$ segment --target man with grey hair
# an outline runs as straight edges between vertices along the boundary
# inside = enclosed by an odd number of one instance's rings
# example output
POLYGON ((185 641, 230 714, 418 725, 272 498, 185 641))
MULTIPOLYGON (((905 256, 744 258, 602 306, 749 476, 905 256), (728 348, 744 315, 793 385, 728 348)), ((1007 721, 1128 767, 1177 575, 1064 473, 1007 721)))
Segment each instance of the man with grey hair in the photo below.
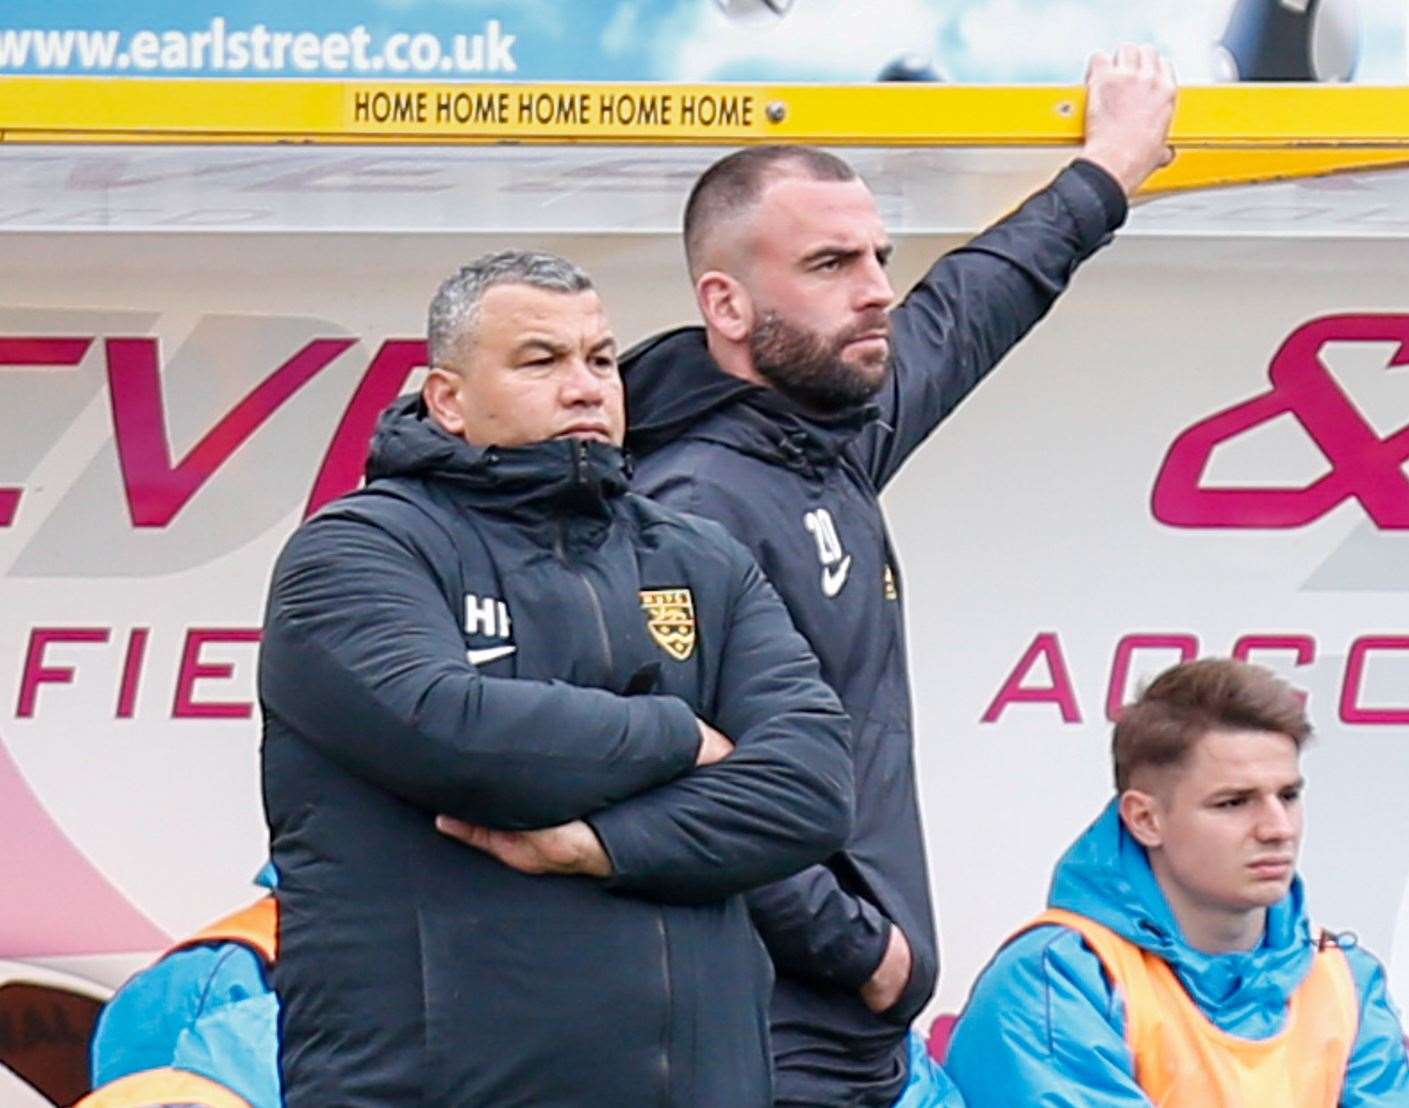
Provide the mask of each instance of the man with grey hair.
POLYGON ((282 1078, 287 1105, 674 1106, 685 1108, 761 1108, 771 1102, 766 1010, 770 975, 741 894, 810 865, 837 849, 849 833, 852 780, 846 721, 816 662, 747 552, 716 525, 669 512, 626 490, 623 401, 614 339, 591 281, 576 266, 547 255, 508 251, 477 260, 443 285, 430 310, 431 368, 420 394, 392 405, 378 425, 365 488, 333 503, 294 533, 273 572, 260 663, 264 791, 278 884, 282 1078))
POLYGON ((468 335, 479 315, 485 292, 491 287, 503 284, 520 285, 548 292, 571 294, 593 292, 595 287, 587 273, 571 261, 552 254, 507 250, 484 255, 442 282, 429 307, 427 333, 429 362, 434 368, 455 365, 457 344, 468 335))

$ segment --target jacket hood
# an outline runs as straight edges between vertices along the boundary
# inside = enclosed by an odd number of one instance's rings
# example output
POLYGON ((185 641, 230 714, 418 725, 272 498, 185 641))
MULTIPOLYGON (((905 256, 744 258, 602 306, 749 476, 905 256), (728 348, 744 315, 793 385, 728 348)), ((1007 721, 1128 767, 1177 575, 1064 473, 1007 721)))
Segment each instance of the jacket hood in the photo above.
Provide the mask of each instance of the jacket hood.
POLYGON ((381 414, 371 445, 366 470, 368 483, 381 478, 404 477, 430 480, 454 486, 456 497, 486 510, 532 515, 566 511, 585 514, 605 514, 607 501, 629 489, 629 465, 620 448, 592 441, 563 438, 517 447, 473 446, 440 428, 428 415, 419 396, 400 397, 381 414))
POLYGON ((702 327, 684 327, 651 338, 626 351, 621 360, 621 370, 626 390, 628 417, 627 446, 641 457, 676 438, 711 414, 745 395, 766 390, 721 371, 708 351, 702 327))
POLYGON ((756 385, 723 372, 709 353, 703 327, 683 327, 652 338, 628 351, 621 363, 628 408, 627 447, 641 458, 677 439, 687 436, 720 443, 767 460, 803 470, 829 465, 865 426, 875 419, 877 409, 867 404, 828 418, 805 411, 774 390, 756 385))
POLYGON ((1308 972, 1314 952, 1314 942, 1306 913, 1302 880, 1296 876, 1286 897, 1268 909, 1263 942, 1253 951, 1215 954, 1199 951, 1187 943, 1151 868, 1145 849, 1126 832, 1113 799, 1093 824, 1074 842, 1055 867, 1048 904, 1089 917, 1168 962, 1199 1006, 1223 1026, 1243 1008, 1280 1011, 1308 972))

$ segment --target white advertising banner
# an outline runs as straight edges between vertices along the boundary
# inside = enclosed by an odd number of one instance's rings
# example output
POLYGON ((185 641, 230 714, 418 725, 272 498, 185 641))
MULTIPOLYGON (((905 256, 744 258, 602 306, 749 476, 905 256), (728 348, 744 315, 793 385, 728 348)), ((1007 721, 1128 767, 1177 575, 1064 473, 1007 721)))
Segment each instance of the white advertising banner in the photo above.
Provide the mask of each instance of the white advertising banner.
POLYGON ((1350 929, 1389 963, 1396 995, 1409 996, 1409 760, 1409 326, 1402 242, 1144 238, 1123 240, 1089 265, 1064 303, 943 428, 894 489, 889 504, 906 575, 922 781, 946 965, 940 998, 953 1011, 998 941, 1041 906, 1053 861, 1111 794, 1110 717, 1141 681, 1194 654, 1236 654, 1269 665, 1305 691, 1318 738, 1307 754, 1309 833, 1303 856, 1313 913, 1325 926, 1350 929))
MULTIPOLYGON (((1275 667, 1306 691, 1319 738, 1306 757, 1311 825, 1303 866, 1318 921, 1354 931, 1387 960, 1399 996, 1409 989, 1409 367, 1409 291, 1401 242, 1131 235, 1091 262, 1057 310, 917 455, 886 497, 901 558, 913 663, 921 783, 945 961, 935 1012, 956 1010, 994 945, 1041 906, 1051 863, 1109 796, 1109 716, 1141 679, 1193 653, 1241 654, 1275 667)), ((0 889, 0 959, 51 965, 110 985, 147 953, 245 900, 267 849, 259 803, 255 663, 264 589, 278 547, 309 510, 354 486, 374 415, 400 390, 417 384, 424 306, 439 279, 472 254, 510 244, 506 236, 252 233, 11 234, 0 257, 0 889)), ((594 271, 624 342, 691 318, 692 307, 674 235, 540 235, 514 241, 566 253, 594 271)), ((903 283, 952 240, 903 237, 896 266, 903 283)))

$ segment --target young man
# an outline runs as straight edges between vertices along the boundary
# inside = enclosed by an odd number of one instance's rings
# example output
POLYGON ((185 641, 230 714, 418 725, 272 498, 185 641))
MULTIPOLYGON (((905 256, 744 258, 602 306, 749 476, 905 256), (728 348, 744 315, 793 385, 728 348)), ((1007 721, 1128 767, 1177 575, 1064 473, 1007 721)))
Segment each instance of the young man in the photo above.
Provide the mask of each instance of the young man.
POLYGON ((892 247, 869 190, 844 161, 817 149, 754 147, 718 161, 696 184, 685 210, 684 247, 704 326, 671 332, 645 343, 624 360, 639 490, 674 508, 716 519, 749 546, 780 593, 853 721, 857 786, 855 830, 845 849, 794 878, 752 895, 750 906, 778 973, 772 1016, 778 1104, 890 1108, 915 1074, 906 1030, 936 986, 937 947, 914 778, 911 715, 898 567, 879 504, 879 493, 908 457, 1051 306, 1081 262, 1104 244, 1126 215, 1126 197, 1164 160, 1175 91, 1170 69, 1151 49, 1130 47, 1092 62, 1082 156, 1005 220, 940 260, 894 311, 885 268, 892 247))
POLYGON ((271 585, 260 664, 265 798, 277 886, 282 1089, 288 1106, 417 1106, 763 1108, 771 1099, 766 1017, 769 970, 740 893, 810 865, 840 847, 849 830, 852 783, 845 716, 748 552, 713 524, 672 513, 627 492, 622 394, 613 335, 586 274, 548 255, 509 252, 484 257, 445 282, 430 308, 430 371, 421 393, 386 412, 373 443, 367 488, 334 503, 298 529, 279 558, 271 585))
POLYGON ((1178 666, 1161 675, 1121 717, 1112 741, 1117 796, 1056 865, 1047 912, 1007 942, 980 978, 954 1033, 946 1067, 972 1108, 1032 1105, 1318 1108, 1409 1105, 1409 1072, 1402 1032, 1377 961, 1347 934, 1324 931, 1308 916, 1303 886, 1295 871, 1304 818, 1299 753, 1311 730, 1296 692, 1266 670, 1233 660, 1207 659, 1178 666))

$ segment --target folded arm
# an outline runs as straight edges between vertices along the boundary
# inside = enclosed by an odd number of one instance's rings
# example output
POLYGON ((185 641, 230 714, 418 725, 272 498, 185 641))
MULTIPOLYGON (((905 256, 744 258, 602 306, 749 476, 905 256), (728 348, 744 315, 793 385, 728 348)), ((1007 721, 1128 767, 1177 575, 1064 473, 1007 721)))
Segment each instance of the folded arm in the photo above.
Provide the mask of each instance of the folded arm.
POLYGON ((725 897, 789 875, 839 850, 849 835, 853 796, 853 781, 848 722, 834 693, 821 680, 817 661, 794 628, 780 599, 743 548, 729 540, 740 572, 721 661, 714 726, 735 741, 735 751, 723 760, 589 816, 589 821, 611 860, 614 888, 664 900, 695 902, 725 897))
POLYGON ((421 807, 495 827, 521 828, 556 825, 672 779, 696 764, 701 734, 691 709, 677 697, 625 696, 563 683, 487 677, 468 661, 460 628, 433 574, 419 553, 367 520, 333 515, 310 521, 290 541, 274 571, 260 659, 260 697, 264 709, 344 768, 421 807))
POLYGON ((744 550, 730 540, 739 580, 721 656, 715 727, 734 741, 736 747, 722 760, 560 827, 514 835, 486 836, 477 828, 442 823, 441 829, 527 873, 577 873, 607 877, 615 890, 669 902, 696 903, 724 898, 793 873, 839 849, 850 831, 853 786, 846 717, 774 591, 744 550))

